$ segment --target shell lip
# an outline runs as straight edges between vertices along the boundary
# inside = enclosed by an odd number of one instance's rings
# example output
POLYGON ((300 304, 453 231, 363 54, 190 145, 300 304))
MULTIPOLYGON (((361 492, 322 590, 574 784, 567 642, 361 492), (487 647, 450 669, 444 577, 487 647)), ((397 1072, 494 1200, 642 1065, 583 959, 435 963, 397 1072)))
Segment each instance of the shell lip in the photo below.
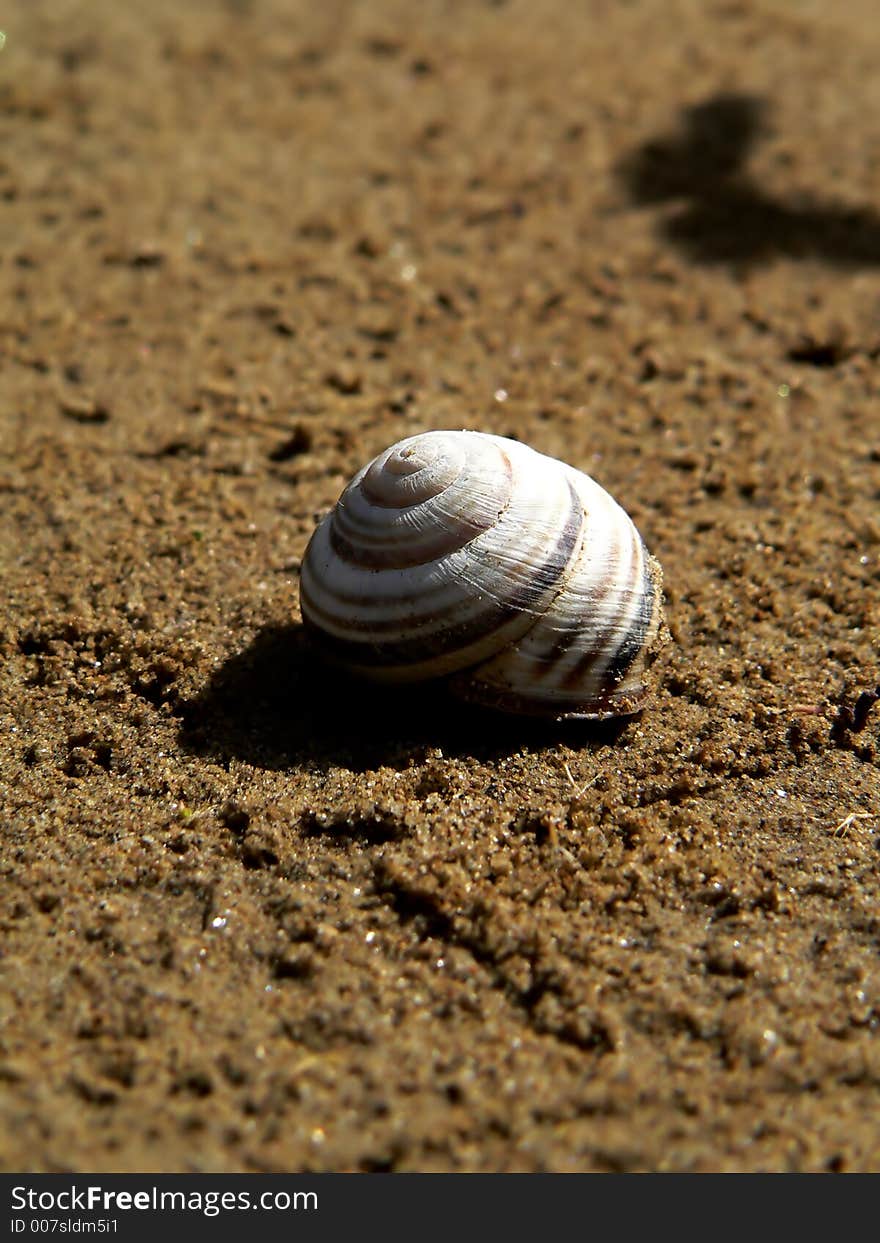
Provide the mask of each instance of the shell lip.
POLYGON ((482 707, 512 715, 562 722, 602 722, 639 715, 650 695, 649 687, 642 685, 629 689, 625 695, 615 696, 612 691, 587 703, 566 705, 549 695, 542 699, 494 687, 482 686, 468 678, 468 670, 446 679, 451 693, 459 699, 482 707))

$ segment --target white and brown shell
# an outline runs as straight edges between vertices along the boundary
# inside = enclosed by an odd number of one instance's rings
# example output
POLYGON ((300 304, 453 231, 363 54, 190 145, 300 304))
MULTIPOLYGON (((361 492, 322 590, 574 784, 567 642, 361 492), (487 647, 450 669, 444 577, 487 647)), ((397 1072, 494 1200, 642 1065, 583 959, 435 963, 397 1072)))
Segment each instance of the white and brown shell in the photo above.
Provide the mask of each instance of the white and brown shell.
POLYGON ((638 712, 648 695, 645 676, 661 627, 662 575, 629 517, 610 495, 588 476, 517 441, 472 431, 436 431, 413 436, 389 447, 354 477, 331 512, 315 530, 302 563, 300 593, 303 622, 331 660, 371 679, 401 682, 445 678, 456 695, 507 711, 561 718, 607 718, 638 712))

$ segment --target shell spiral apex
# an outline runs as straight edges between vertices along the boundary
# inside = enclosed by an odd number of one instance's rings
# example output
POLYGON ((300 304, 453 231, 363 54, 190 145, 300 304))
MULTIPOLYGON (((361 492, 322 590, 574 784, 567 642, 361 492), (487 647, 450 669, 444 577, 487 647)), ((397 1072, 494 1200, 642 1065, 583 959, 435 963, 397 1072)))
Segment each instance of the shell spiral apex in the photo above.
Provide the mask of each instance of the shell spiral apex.
POLYGON ((606 718, 637 713, 649 695, 645 674, 660 641, 663 575, 629 517, 613 498, 588 476, 517 441, 474 431, 437 431, 415 435, 392 445, 356 474, 310 540, 301 568, 300 597, 303 622, 329 659, 373 680, 412 681, 445 678, 454 694, 501 710, 557 718, 606 718))

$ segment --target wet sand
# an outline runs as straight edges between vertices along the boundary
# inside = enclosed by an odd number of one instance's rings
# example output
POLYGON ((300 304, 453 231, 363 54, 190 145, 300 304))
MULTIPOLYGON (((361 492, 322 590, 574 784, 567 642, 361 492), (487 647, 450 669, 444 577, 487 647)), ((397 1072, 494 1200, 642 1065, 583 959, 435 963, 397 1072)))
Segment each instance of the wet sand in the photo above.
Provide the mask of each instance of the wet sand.
POLYGON ((0 64, 0 579, 0 1137, 4 1170, 319 1171, 870 1170, 880 1166, 879 710, 858 697, 877 685, 880 563, 880 76, 880 25, 868 0, 838 6, 765 0, 459 3, 129 3, 17 3, 7 12, 0 64), (628 509, 664 568, 670 633, 647 710, 622 726, 542 725, 454 705, 441 692, 387 694, 321 668, 300 628, 296 573, 310 533, 358 466, 398 437, 444 426, 511 434, 592 474, 628 509))

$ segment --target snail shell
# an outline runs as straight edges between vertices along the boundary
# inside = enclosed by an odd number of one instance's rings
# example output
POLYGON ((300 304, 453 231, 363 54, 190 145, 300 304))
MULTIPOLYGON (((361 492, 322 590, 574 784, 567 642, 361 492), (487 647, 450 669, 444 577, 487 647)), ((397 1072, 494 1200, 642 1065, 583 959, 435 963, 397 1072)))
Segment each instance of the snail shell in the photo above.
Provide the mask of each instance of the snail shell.
POLYGON ((644 676, 660 631, 662 574, 629 517, 610 495, 588 476, 517 441, 472 431, 436 431, 412 436, 386 449, 351 480, 334 508, 313 533, 302 563, 300 593, 303 622, 328 657, 358 674, 386 682, 445 678, 459 696, 507 711, 563 718, 606 718, 638 712, 648 695, 644 676))

